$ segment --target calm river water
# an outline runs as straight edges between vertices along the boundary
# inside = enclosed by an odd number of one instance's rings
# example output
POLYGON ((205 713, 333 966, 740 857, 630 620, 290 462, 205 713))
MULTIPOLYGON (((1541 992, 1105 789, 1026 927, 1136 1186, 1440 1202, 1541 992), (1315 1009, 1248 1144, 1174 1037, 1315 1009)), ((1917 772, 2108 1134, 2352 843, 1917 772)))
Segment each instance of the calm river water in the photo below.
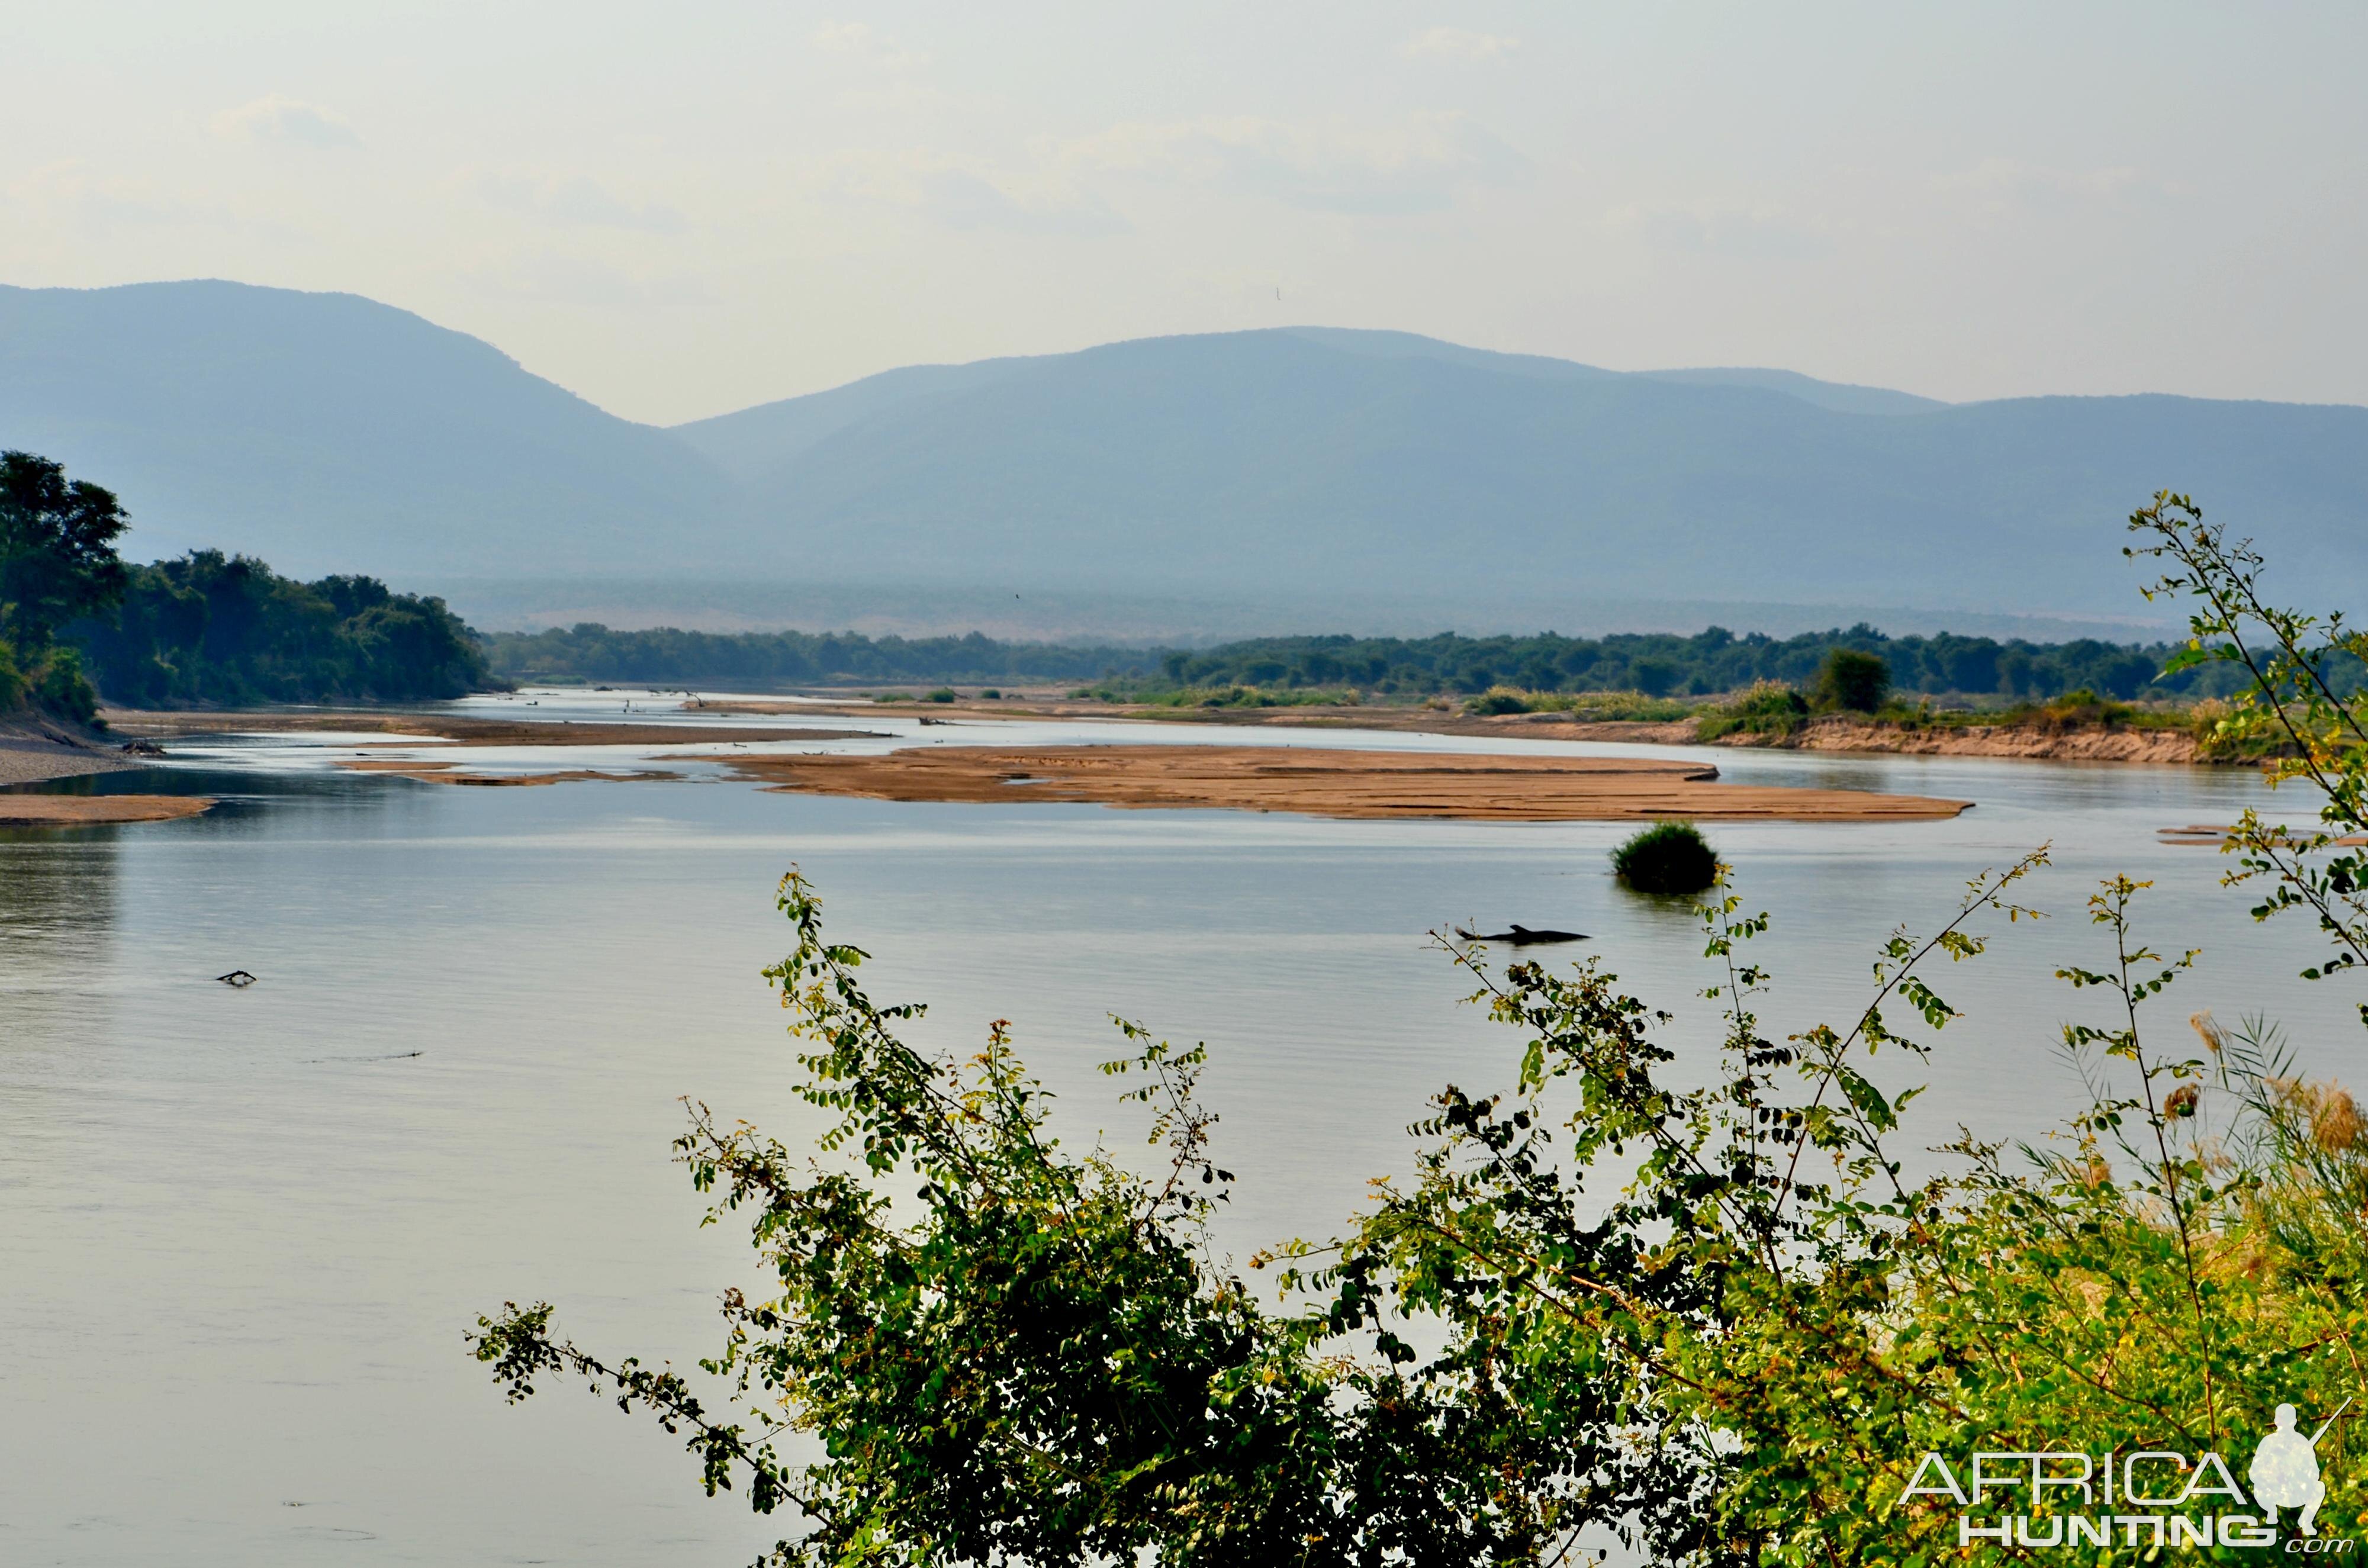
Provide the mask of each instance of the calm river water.
MULTIPOLYGON (((1242 1176, 1223 1240, 1234 1251, 1333 1228, 1372 1176, 1407 1165, 1406 1127, 1440 1084, 1506 1085, 1518 1042, 1458 1001, 1466 988, 1423 934, 1452 920, 1571 926, 1642 995, 1681 1015, 1673 1037, 1703 1051, 1700 936, 1684 909, 1623 893, 1604 871, 1619 826, 1327 822, 1219 812, 1132 812, 1074 805, 913 805, 776 794, 721 779, 466 790, 332 771, 335 738, 279 736, 175 747, 182 762, 106 786, 228 795, 203 819, 116 828, 0 834, 0 1560, 13 1564, 740 1563, 780 1533, 729 1498, 707 1501, 675 1441, 565 1385, 507 1409, 461 1346, 461 1330, 503 1300, 552 1299, 579 1343, 684 1362, 712 1348, 715 1295, 753 1274, 729 1229, 698 1230, 699 1202, 667 1156, 685 1094, 791 1134, 803 1128, 780 1013, 757 973, 786 946, 771 890, 792 861, 820 884, 835 930, 876 953, 875 995, 931 1003, 919 1042, 958 1049, 1002 1016, 1062 1102, 1071 1139, 1134 1136, 1093 1062, 1120 1053, 1107 1013, 1210 1044, 1224 1160, 1242 1176), (262 977, 243 992, 211 981, 234 967, 262 977)), ((2274 1012, 2317 1070, 2362 1079, 2357 994, 2292 978, 2316 954, 2299 925, 2256 928, 2211 851, 2159 844, 2158 828, 2225 819, 2269 792, 2244 772, 1712 753, 1728 777, 1965 797, 1977 809, 1941 824, 1724 826, 1713 835, 1777 929, 1759 946, 1781 987, 1764 1013, 1782 1030, 1857 1014, 1874 943, 1896 922, 1930 929, 1973 874, 2052 839, 2056 858, 2028 895, 2057 918, 2002 934, 1993 957, 1935 978, 1968 1015, 1927 1069, 1921 1132, 2037 1133, 2071 1104, 2054 1034, 2083 1004, 2050 977, 2058 961, 2100 956, 2080 903, 2112 870, 2157 880, 2145 919, 2158 946, 2207 949, 2158 1022, 2181 1047, 2189 1011, 2274 1012)), ((930 729, 929 741, 1188 740, 1472 748, 1447 737, 1033 724, 930 729)), ((498 766, 613 765, 634 754, 472 753, 498 766)), ((615 699, 579 695, 504 716, 614 715, 615 699)))

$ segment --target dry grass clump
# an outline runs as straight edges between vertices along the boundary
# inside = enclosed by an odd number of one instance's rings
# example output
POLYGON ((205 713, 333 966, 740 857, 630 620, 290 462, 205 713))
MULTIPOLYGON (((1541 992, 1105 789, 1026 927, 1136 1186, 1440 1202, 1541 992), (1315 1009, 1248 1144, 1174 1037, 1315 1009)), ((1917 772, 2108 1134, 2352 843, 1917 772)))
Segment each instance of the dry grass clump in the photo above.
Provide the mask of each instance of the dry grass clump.
POLYGON ((2362 1150, 2368 1125, 2353 1097, 2338 1084, 2315 1084, 2294 1079, 2269 1079, 2269 1085, 2283 1104, 2306 1124, 2312 1143, 2327 1153, 2340 1153, 2362 1150))

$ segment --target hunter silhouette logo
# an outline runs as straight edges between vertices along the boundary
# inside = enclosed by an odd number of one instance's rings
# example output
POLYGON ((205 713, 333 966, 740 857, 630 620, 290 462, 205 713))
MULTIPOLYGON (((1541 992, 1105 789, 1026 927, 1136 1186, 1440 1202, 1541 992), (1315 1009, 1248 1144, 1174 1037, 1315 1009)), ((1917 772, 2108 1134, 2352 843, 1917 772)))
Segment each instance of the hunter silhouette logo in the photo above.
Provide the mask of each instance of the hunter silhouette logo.
POLYGON ((1944 1496, 1958 1505, 1957 1543, 1961 1549, 1991 1540, 2007 1549, 2111 1548, 2117 1534, 2127 1548, 2278 1550, 2280 1510, 2292 1510, 2294 1535, 2282 1544, 2287 1554, 2349 1555, 2357 1544, 2350 1539, 2319 1539, 2316 1518, 2328 1494, 2320 1471, 2319 1443, 2352 1402, 2348 1400, 2305 1437, 2292 1403, 2277 1406, 2272 1428, 2260 1440, 2248 1469, 2249 1500, 2220 1453, 2108 1449, 2100 1456, 2071 1451, 1986 1451, 1971 1454, 1955 1470, 1937 1452, 1923 1455, 1899 1501, 1944 1496))
POLYGON ((2305 1440, 2297 1430, 2295 1407, 2283 1403, 2276 1408, 2274 1428, 2260 1443, 2248 1473, 2257 1503, 2263 1508, 2263 1523, 2274 1526, 2280 1507, 2301 1509, 2296 1524, 2305 1536, 2317 1536, 2316 1517, 2327 1493, 2320 1475, 2317 1444, 2337 1417, 2331 1416, 2305 1440))

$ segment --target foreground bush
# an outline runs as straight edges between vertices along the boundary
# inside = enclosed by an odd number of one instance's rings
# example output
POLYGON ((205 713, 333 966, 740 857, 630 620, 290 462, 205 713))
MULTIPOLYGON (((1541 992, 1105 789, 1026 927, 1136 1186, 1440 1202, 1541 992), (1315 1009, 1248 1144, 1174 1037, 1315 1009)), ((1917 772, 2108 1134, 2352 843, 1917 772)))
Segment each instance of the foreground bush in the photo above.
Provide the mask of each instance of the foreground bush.
MULTIPOLYGON (((791 1148, 697 1106, 676 1150, 717 1219, 746 1221, 766 1284, 724 1297, 725 1336, 704 1395, 684 1376, 577 1348, 541 1302, 481 1317, 472 1348, 515 1401, 550 1372, 576 1377, 687 1442, 707 1485, 796 1516, 775 1564, 1540 1564, 1570 1562, 1612 1539, 1656 1564, 1937 1563, 1967 1556, 1966 1506, 1941 1494, 1921 1460, 2157 1453, 2246 1455, 2289 1403, 2309 1429, 2368 1401, 2368 1136, 2347 1094, 2300 1081, 2270 1028, 2193 1017, 2195 1045, 2166 1046, 2152 1020, 2196 957, 2156 952, 2136 928, 2145 884, 2113 877, 2088 900, 2092 954, 2058 971, 2073 991, 2061 1048, 2088 1090, 2050 1141, 2015 1147, 1964 1132, 1930 1175, 1910 1175, 1900 1119, 1919 1090, 1874 1079, 1878 1064, 1918 1062, 1959 1018, 1929 971, 1981 956, 2046 853, 1975 876, 1938 928, 1896 930, 1876 952, 1867 1006, 1834 1025, 1764 1023, 1773 981, 1748 946, 1770 924, 1728 890, 1702 912, 1718 1038, 1694 1037, 1592 964, 1496 970, 1444 943, 1508 1038, 1495 1092, 1442 1088, 1412 1165, 1331 1241, 1277 1248, 1279 1291, 1256 1292, 1207 1246, 1206 1221, 1228 1190, 1195 1089, 1204 1061, 1122 1024, 1133 1054, 1112 1064, 1167 1155, 1147 1174, 1064 1146, 999 1021, 968 1062, 922 1057, 898 1038, 919 1007, 874 1004, 858 982, 862 952, 825 939, 814 891, 792 871, 780 892, 797 945, 770 973, 793 1017, 803 1096, 833 1118, 817 1148, 791 1148)), ((2263 915, 2306 906, 2336 954, 2307 975, 2350 974, 2368 940, 2358 868, 2368 745, 2362 706, 2316 691, 2310 623, 2200 616, 2192 652, 2254 670, 2260 699, 2224 722, 2281 726, 2299 750, 2290 771, 2322 787, 2324 834, 2242 825, 2239 874, 2270 880, 2263 915)), ((2178 503, 2139 518, 2214 605, 2244 602, 2250 569, 2178 503)), ((2258 1500, 2182 1459, 2169 1485, 2203 1486, 2207 1538, 2180 1560, 2262 1562, 2226 1532, 2256 1524, 2258 1500)), ((2045 1532, 2099 1511, 2076 1492, 2025 1489, 1972 1510, 2045 1532)), ((2319 1530, 2335 1537, 2361 1528, 2362 1494, 2330 1424, 2319 1530)), ((2115 1518, 2083 1562, 2158 1560, 2159 1548, 2115 1518)))

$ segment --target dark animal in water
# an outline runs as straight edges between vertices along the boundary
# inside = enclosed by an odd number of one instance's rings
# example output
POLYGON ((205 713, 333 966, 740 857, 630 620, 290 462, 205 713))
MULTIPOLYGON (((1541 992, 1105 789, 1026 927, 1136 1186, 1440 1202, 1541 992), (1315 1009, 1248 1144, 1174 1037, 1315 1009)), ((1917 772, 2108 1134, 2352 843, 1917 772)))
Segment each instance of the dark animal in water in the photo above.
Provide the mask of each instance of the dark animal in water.
POLYGON ((1590 939, 1585 934, 1554 929, 1534 930, 1514 923, 1508 931, 1492 934, 1480 934, 1460 926, 1455 928, 1456 936, 1467 941, 1508 944, 1518 946, 1572 942, 1590 939))
POLYGON ((237 988, 242 988, 256 983, 257 978, 243 969, 233 971, 215 978, 221 983, 237 988))

